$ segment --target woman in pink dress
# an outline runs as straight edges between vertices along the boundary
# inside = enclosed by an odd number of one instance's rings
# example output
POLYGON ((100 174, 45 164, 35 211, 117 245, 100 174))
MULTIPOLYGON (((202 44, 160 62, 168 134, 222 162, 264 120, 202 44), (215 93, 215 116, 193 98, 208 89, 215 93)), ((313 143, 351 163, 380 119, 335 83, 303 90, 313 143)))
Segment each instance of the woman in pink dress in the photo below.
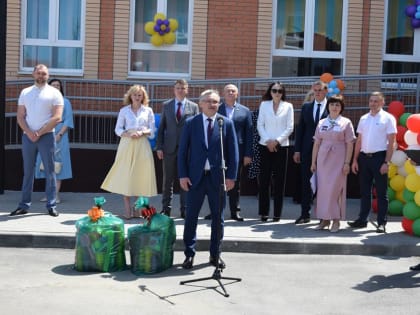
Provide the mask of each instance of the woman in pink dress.
POLYGON ((344 109, 344 101, 342 95, 333 95, 328 99, 327 104, 328 117, 319 121, 314 137, 314 143, 312 157, 311 171, 316 173, 316 199, 315 214, 322 222, 315 228, 319 230, 329 228, 331 220, 333 221, 330 232, 338 232, 340 224, 340 220, 345 219, 346 197, 347 176, 350 170, 350 162, 352 154, 355 137, 353 126, 351 120, 340 115, 344 109))

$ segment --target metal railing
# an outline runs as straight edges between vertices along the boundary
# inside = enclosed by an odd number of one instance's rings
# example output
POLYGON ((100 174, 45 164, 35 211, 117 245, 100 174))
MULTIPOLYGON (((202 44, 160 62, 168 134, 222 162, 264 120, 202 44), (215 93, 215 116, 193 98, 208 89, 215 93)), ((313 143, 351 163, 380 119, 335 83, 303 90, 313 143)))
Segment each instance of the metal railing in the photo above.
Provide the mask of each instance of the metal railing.
MULTIPOLYGON (((143 84, 148 92, 152 109, 158 115, 161 111, 161 105, 163 101, 173 97, 173 89, 174 81, 156 81, 152 82, 140 81, 84 80, 67 78, 62 80, 65 93, 72 104, 75 123, 75 127, 70 133, 71 148, 115 149, 118 143, 118 138, 114 133, 116 118, 121 107, 124 94, 132 84, 143 84)), ((420 73, 415 74, 335 77, 344 81, 346 87, 342 93, 345 98, 346 105, 344 115, 352 120, 355 127, 360 116, 368 111, 368 99, 371 92, 379 90, 383 92, 386 98, 386 103, 397 100, 404 103, 406 112, 418 113, 420 104, 420 73)), ((255 78, 249 79, 194 80, 189 81, 189 98, 196 101, 203 90, 210 88, 217 89, 222 92, 224 86, 229 83, 237 84, 239 91, 239 102, 254 110, 258 108, 262 97, 270 82, 279 81, 284 84, 287 95, 287 100, 293 104, 295 109, 295 122, 297 123, 300 113, 301 105, 305 95, 314 81, 320 79, 316 77, 283 77, 264 79, 255 78)), ((32 84, 32 79, 6 82, 6 113, 4 131, 6 149, 12 149, 19 148, 21 144, 21 131, 16 122, 16 105, 19 94, 22 89, 32 84)))

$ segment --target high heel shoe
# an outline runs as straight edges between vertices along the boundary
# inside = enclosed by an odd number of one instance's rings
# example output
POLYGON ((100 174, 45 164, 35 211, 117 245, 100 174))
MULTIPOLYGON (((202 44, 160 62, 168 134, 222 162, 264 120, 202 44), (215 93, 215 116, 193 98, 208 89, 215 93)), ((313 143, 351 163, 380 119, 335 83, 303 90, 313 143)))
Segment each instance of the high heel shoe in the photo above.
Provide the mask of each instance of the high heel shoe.
POLYGON ((332 226, 330 230, 331 233, 337 233, 339 230, 340 226, 340 222, 338 220, 336 221, 334 220, 332 224, 332 226))
POLYGON ((319 225, 315 227, 315 230, 321 230, 327 228, 328 230, 330 223, 330 221, 328 220, 322 220, 319 225))

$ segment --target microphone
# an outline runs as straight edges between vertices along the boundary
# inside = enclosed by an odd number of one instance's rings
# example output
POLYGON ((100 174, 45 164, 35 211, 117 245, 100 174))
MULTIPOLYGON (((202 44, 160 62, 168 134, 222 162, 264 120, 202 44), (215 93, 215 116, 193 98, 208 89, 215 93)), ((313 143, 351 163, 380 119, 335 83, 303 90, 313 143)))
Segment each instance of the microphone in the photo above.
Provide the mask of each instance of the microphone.
POLYGON ((219 127, 222 127, 224 123, 224 121, 223 117, 220 117, 220 115, 217 119, 219 127))

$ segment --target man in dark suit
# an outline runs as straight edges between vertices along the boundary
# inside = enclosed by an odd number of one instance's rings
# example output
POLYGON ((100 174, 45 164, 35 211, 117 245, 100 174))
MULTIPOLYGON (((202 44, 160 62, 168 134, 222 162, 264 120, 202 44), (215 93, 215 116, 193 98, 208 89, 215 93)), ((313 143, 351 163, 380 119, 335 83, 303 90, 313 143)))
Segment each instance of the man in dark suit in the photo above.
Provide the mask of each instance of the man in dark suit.
POLYGON ((314 133, 319 120, 327 116, 326 107, 328 88, 326 83, 321 81, 317 81, 312 84, 312 89, 314 93, 314 101, 302 105, 299 122, 296 130, 295 141, 295 152, 293 158, 294 161, 301 164, 302 193, 301 206, 301 213, 300 217, 296 219, 295 224, 310 223, 310 212, 313 194, 311 189, 310 180, 312 174, 310 169, 312 156, 313 140, 314 133))
MULTIPOLYGON (((237 179, 235 182, 235 187, 228 192, 229 200, 229 204, 231 215, 231 219, 238 221, 243 221, 243 219, 240 215, 240 207, 239 203, 241 174, 243 167, 249 165, 252 160, 252 152, 253 130, 251 112, 247 107, 236 102, 238 95, 238 88, 233 84, 229 84, 224 87, 224 102, 222 102, 219 108, 218 113, 232 120, 234 124, 236 133, 239 153, 239 161, 237 175, 237 179)), ((210 219, 212 215, 208 215, 204 218, 210 219)))
POLYGON ((225 196, 220 198, 222 179, 222 167, 221 136, 223 140, 223 146, 226 190, 230 191, 234 187, 236 178, 239 158, 235 129, 232 121, 217 113, 220 103, 219 93, 215 90, 206 90, 200 95, 199 106, 203 113, 187 120, 184 126, 178 152, 178 169, 181 188, 188 192, 187 197, 187 209, 184 228, 185 259, 182 265, 184 269, 192 269, 195 254, 196 232, 198 218, 205 196, 207 197, 211 213, 210 263, 221 268, 226 266, 220 258, 220 246, 223 235, 223 211, 225 204, 225 196), (222 135, 218 129, 222 127, 222 135))
MULTIPOLYGON (((162 213, 170 217, 172 208, 173 190, 174 184, 177 177, 177 158, 179 141, 184 124, 187 118, 197 115, 199 111, 197 104, 187 99, 188 89, 188 84, 186 80, 180 79, 175 82, 174 89, 174 93, 175 97, 163 103, 163 106, 156 141, 157 157, 163 161, 163 176, 162 199, 162 213)), ((186 197, 186 192, 180 189, 180 216, 185 219, 186 197)))

